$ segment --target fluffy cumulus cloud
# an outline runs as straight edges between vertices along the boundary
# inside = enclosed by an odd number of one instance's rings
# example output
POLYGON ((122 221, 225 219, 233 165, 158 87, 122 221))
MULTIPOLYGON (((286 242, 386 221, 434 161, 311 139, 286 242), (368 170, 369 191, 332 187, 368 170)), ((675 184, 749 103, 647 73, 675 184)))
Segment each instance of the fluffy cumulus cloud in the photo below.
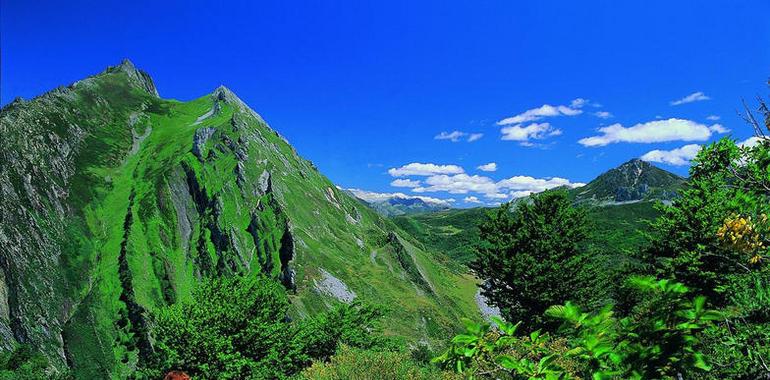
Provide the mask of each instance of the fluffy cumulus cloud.
POLYGON ((464 202, 469 203, 482 203, 482 201, 478 198, 475 196, 468 196, 463 199, 464 202))
POLYGON ((414 188, 413 191, 419 193, 447 192, 451 194, 459 194, 478 193, 488 199, 503 200, 520 197, 553 188, 563 186, 572 188, 585 185, 581 183, 574 183, 566 179, 557 177, 549 178, 536 178, 528 176, 516 176, 497 181, 485 176, 463 174, 453 175, 440 175, 428 177, 425 181, 423 186, 414 188))
MULTIPOLYGON (((571 101, 569 105, 553 105, 545 104, 540 107, 527 110, 519 114, 501 120, 495 123, 501 127, 502 140, 517 141, 524 146, 531 146, 536 145, 528 141, 535 139, 543 139, 548 137, 560 135, 562 131, 551 126, 551 124, 546 122, 536 122, 545 118, 561 116, 575 116, 583 113, 582 108, 589 104, 596 107, 601 107, 601 105, 582 98, 578 98, 571 101)), ((609 115, 609 112, 598 112, 603 115, 605 114, 609 115)))
POLYGON ((443 131, 439 134, 434 137, 434 139, 439 140, 448 140, 452 142, 458 142, 465 139, 469 142, 473 142, 478 140, 483 137, 483 133, 468 133, 460 131, 454 130, 456 131, 449 132, 443 131))
POLYGON ((547 117, 566 116, 574 116, 583 113, 581 109, 588 101, 579 97, 578 99, 573 100, 569 106, 561 105, 556 106, 545 104, 540 107, 528 110, 516 115, 498 121, 496 124, 502 126, 507 125, 520 124, 540 120, 547 117))
POLYGON ((410 188, 419 187, 421 183, 421 181, 408 179, 399 178, 394 180, 390 183, 391 186, 396 187, 403 187, 410 188))
POLYGON ((478 169, 485 172, 495 172, 497 169, 497 165, 495 162, 491 162, 486 164, 478 166, 477 169, 478 169))
POLYGON ((533 123, 526 126, 518 125, 506 126, 501 129, 502 136, 501 140, 526 142, 532 139, 543 139, 550 136, 556 136, 562 134, 561 130, 553 128, 549 123, 545 122, 546 123, 533 123))
POLYGON ((430 176, 440 174, 455 174, 464 173, 464 169, 462 167, 455 165, 439 165, 431 163, 412 163, 396 168, 392 168, 387 171, 392 176, 396 177, 409 176, 430 176))
POLYGON ((578 141, 581 144, 588 147, 604 146, 613 143, 625 142, 638 143, 648 143, 678 141, 705 141, 715 133, 723 133, 728 130, 718 124, 708 126, 689 120, 672 118, 665 120, 658 120, 637 124, 631 127, 625 127, 618 123, 598 129, 601 135, 584 138, 578 141))
POLYGON ((690 103, 701 101, 709 100, 711 98, 707 96, 702 92, 698 91, 698 92, 693 93, 682 98, 670 102, 670 104, 675 106, 690 103))
POLYGON ((477 175, 458 174, 454 175, 437 175, 429 177, 425 181, 426 186, 414 188, 413 191, 418 193, 431 192, 448 192, 452 194, 465 194, 469 192, 484 193, 484 194, 495 193, 497 189, 494 181, 490 178, 477 175))
POLYGON ((384 193, 368 191, 355 188, 351 188, 345 189, 351 193, 356 197, 367 202, 375 203, 387 201, 394 198, 401 199, 420 199, 426 203, 450 207, 452 203, 456 201, 453 199, 445 199, 423 196, 414 196, 398 192, 394 193, 384 193))
POLYGON ((687 165, 697 155, 701 148, 701 145, 697 144, 690 144, 671 150, 653 150, 641 156, 640 158, 645 161, 651 162, 662 163, 677 166, 687 165))

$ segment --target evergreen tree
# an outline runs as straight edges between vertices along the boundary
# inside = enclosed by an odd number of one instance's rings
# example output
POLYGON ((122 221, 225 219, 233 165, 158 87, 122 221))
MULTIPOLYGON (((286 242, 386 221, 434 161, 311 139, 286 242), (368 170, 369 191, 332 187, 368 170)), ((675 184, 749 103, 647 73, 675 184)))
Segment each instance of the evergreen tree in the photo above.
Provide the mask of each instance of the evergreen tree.
POLYGON ((512 204, 504 204, 497 210, 480 226, 481 242, 477 249, 477 257, 471 266, 485 282, 482 286, 483 293, 492 303, 500 308, 505 318, 512 321, 524 320, 527 328, 538 328, 544 324, 543 313, 551 305, 563 303, 568 300, 581 299, 581 292, 589 291, 592 287, 584 276, 585 256, 581 255, 588 235, 588 219, 584 209, 573 207, 565 191, 556 189, 532 196, 530 200, 521 202, 512 210, 512 204))

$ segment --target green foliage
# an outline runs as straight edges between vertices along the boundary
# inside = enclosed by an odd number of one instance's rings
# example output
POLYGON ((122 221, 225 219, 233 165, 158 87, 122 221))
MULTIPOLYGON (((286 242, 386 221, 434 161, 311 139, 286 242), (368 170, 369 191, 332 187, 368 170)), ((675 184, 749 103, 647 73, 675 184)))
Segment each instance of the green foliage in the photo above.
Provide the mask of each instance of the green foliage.
POLYGON ((770 131, 770 114, 766 105, 761 101, 759 109, 765 116, 765 125, 761 126, 747 109, 747 119, 757 135, 754 146, 739 146, 731 138, 724 138, 702 149, 690 170, 691 177, 681 197, 670 206, 663 209, 663 215, 654 223, 651 245, 641 253, 643 258, 652 274, 682 282, 699 293, 705 294, 722 308, 722 320, 701 333, 697 349, 705 354, 713 365, 708 378, 762 378, 770 376, 770 290, 770 280, 767 259, 770 255, 770 229, 767 216, 770 210, 770 147, 764 131, 770 131))
POLYGON ((510 204, 503 205, 480 226, 481 242, 477 251, 478 256, 471 266, 485 282, 482 286, 485 295, 492 303, 500 308, 504 316, 510 320, 525 320, 525 327, 530 330, 543 326, 542 314, 550 305, 562 303, 575 297, 576 292, 585 294, 580 300, 587 300, 593 286, 584 269, 585 257, 583 249, 589 233, 586 210, 572 206, 565 191, 548 191, 533 196, 530 202, 522 202, 513 211, 510 204))
POLYGON ((450 348, 434 361, 469 377, 492 378, 499 377, 501 372, 515 379, 610 378, 668 378, 683 374, 691 374, 709 370, 702 353, 695 348, 698 342, 697 333, 722 317, 720 313, 705 308, 705 297, 699 296, 687 301, 684 297, 688 290, 684 285, 666 280, 656 280, 652 278, 633 278, 633 285, 648 295, 652 301, 639 305, 632 317, 616 318, 610 305, 597 312, 585 312, 572 303, 550 307, 545 314, 564 323, 554 336, 537 330, 524 337, 516 336, 518 326, 497 320, 499 332, 492 332, 488 326, 469 322, 465 333, 455 337, 450 348), (566 349, 554 344, 560 335, 566 340, 566 349))
POLYGON ((563 354, 567 351, 562 341, 555 340, 537 330, 527 335, 516 336, 520 323, 510 324, 498 318, 493 318, 497 329, 492 329, 490 325, 465 320, 466 328, 465 332, 454 337, 449 348, 440 356, 432 360, 443 368, 462 374, 468 379, 481 378, 512 378, 557 379, 564 376, 566 368, 575 367, 563 354))
POLYGON ((67 373, 51 373, 49 367, 49 362, 42 354, 28 345, 18 345, 11 351, 0 353, 0 380, 35 380, 58 379, 68 379, 67 373))
POLYGON ((753 379, 766 377, 770 371, 768 367, 770 356, 770 272, 765 272, 742 276, 734 276, 730 285, 722 289, 724 295, 729 301, 729 306, 724 310, 725 318, 721 323, 707 329, 703 335, 702 349, 709 358, 713 367, 710 378, 716 379, 733 378, 748 378, 753 379))
POLYGON ((303 371, 300 378, 310 380, 344 380, 348 379, 375 380, 407 379, 414 380, 443 379, 447 380, 460 378, 448 372, 442 372, 434 368, 423 366, 411 359, 409 355, 403 352, 387 351, 379 351, 356 349, 343 345, 329 362, 316 361, 310 368, 303 371))
POLYGON ((760 215, 768 209, 767 199, 746 188, 735 186, 735 178, 728 168, 745 157, 733 141, 725 138, 702 150, 691 170, 691 178, 681 195, 672 205, 663 207, 663 216, 655 222, 651 244, 643 253, 645 259, 659 276, 674 278, 690 287, 697 292, 708 296, 719 304, 723 304, 725 300, 714 290, 726 284, 727 275, 746 272, 749 259, 746 254, 724 243, 717 233, 730 215, 760 215))
POLYGON ((150 377, 157 377, 170 370, 183 370, 195 378, 208 379, 238 379, 245 378, 264 379, 285 378, 300 371, 314 359, 324 360, 333 355, 341 342, 356 347, 370 348, 385 344, 382 339, 375 336, 378 327, 373 322, 379 315, 375 310, 359 305, 338 307, 325 315, 303 321, 290 321, 287 316, 289 304, 283 288, 273 280, 261 276, 224 278, 207 280, 193 295, 193 300, 161 309, 154 318, 155 358, 143 372, 150 377))

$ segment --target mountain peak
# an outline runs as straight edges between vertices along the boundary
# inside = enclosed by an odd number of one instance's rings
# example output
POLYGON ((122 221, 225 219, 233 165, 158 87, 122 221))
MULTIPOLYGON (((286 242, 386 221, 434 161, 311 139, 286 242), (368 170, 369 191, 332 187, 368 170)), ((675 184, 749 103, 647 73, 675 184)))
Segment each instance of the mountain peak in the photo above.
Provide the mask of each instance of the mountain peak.
POLYGON ((115 73, 122 72, 126 74, 132 84, 156 97, 160 97, 153 80, 146 72, 136 68, 136 67, 128 58, 124 58, 121 63, 115 66, 111 66, 106 69, 104 73, 115 73))
POLYGON ((634 158, 602 174, 583 187, 573 190, 577 201, 620 202, 629 202, 649 199, 670 200, 676 196, 676 192, 684 181, 682 177, 659 168, 638 158, 634 158))

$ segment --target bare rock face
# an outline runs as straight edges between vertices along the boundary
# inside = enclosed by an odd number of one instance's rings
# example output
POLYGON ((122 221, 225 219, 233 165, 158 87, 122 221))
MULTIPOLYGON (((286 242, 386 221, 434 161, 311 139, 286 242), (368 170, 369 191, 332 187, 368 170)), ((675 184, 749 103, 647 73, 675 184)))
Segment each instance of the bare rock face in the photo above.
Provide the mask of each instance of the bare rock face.
POLYGON ((315 281, 315 285, 318 290, 344 303, 351 303, 356 297, 355 292, 351 291, 345 283, 332 275, 327 271, 323 269, 320 269, 321 278, 315 281))

